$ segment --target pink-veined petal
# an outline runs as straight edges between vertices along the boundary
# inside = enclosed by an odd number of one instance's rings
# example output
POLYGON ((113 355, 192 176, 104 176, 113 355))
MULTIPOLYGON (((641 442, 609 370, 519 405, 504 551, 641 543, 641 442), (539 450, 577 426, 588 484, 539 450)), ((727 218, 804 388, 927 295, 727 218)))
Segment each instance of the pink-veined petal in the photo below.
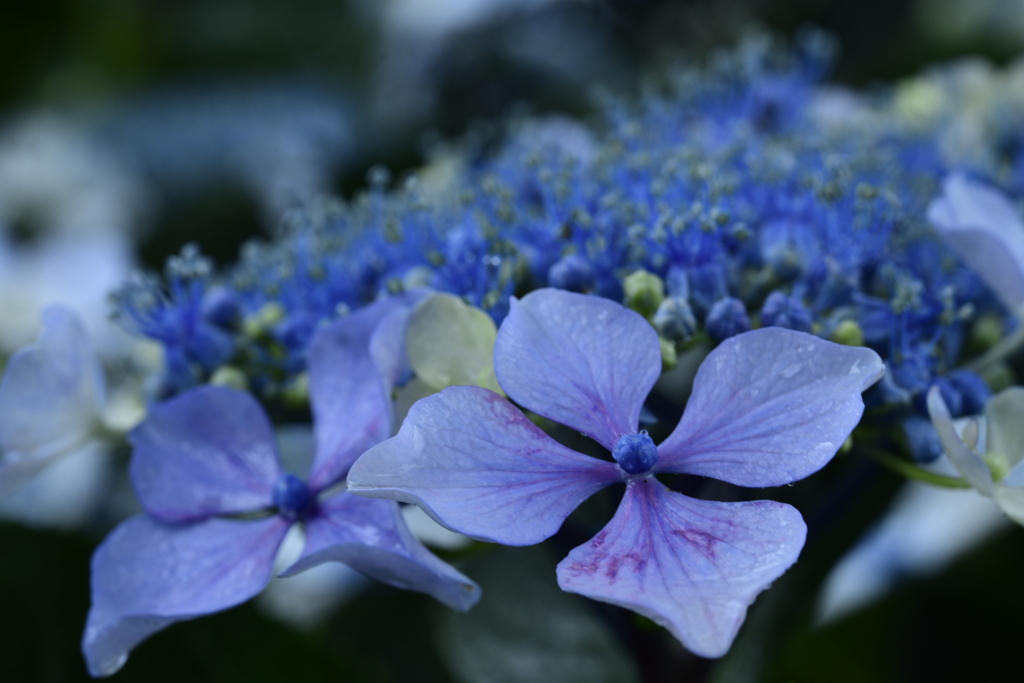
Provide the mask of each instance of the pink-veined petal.
POLYGON ((668 628, 689 650, 704 657, 719 657, 728 650, 754 598, 795 562, 805 541, 806 527, 796 508, 772 501, 725 503, 696 500, 670 491, 653 478, 630 482, 620 507, 608 525, 589 542, 573 550, 557 567, 558 583, 564 590, 631 609, 668 628))
POLYGON ((348 477, 349 491, 369 497, 386 498, 417 504, 441 524, 453 530, 478 539, 510 545, 532 545, 554 534, 568 515, 586 498, 610 483, 621 480, 617 465, 586 456, 561 446, 532 423, 521 411, 496 393, 479 387, 455 386, 421 400, 413 406, 396 436, 366 452, 354 465, 348 477))
POLYGON ((510 312, 498 332, 494 355, 495 372, 502 389, 517 403, 547 418, 578 430, 611 450, 620 436, 637 432, 640 409, 661 371, 661 356, 657 333, 640 315, 610 300, 554 289, 540 289, 512 302, 510 312))

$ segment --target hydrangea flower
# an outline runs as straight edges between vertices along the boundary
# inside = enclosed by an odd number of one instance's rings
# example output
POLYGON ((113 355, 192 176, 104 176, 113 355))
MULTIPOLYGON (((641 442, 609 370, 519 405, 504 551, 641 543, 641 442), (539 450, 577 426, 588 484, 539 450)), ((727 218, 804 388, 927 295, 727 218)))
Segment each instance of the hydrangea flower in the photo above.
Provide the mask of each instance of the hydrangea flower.
POLYGON ((340 561, 390 585, 426 592, 455 609, 466 610, 479 599, 479 587, 426 550, 409 532, 395 502, 366 500, 348 494, 341 485, 352 462, 370 446, 391 435, 391 392, 395 378, 405 370, 402 343, 408 311, 422 293, 414 292, 382 301, 320 329, 309 349, 310 393, 315 425, 316 452, 307 481, 282 470, 268 418, 250 394, 225 387, 205 386, 189 390, 156 407, 130 437, 134 450, 129 473, 145 512, 120 524, 99 547, 92 560, 92 603, 83 640, 83 651, 92 675, 109 675, 120 669, 134 645, 174 622, 222 610, 252 598, 267 585, 276 553, 289 528, 300 522, 305 527, 306 543, 300 559, 282 574, 291 575, 329 561, 340 561))
POLYGON ((985 440, 979 440, 979 425, 977 421, 969 422, 961 435, 957 430, 940 388, 936 386, 929 390, 927 401, 928 410, 945 452, 953 464, 967 482, 980 493, 993 499, 1006 515, 1019 524, 1024 525, 1024 470, 1018 467, 1024 457, 1024 387, 1011 387, 995 395, 986 405, 984 415, 985 440), (980 454, 975 450, 980 444, 984 454, 980 454))
POLYGON ((105 382, 99 359, 83 326, 74 313, 62 307, 51 307, 42 314, 43 328, 36 343, 24 347, 13 355, 6 366, 0 389, 0 497, 11 491, 58 457, 90 447, 103 427, 102 417, 105 401, 105 382))
POLYGON ((859 420, 864 407, 859 394, 879 378, 884 366, 873 350, 835 345, 804 333, 771 327, 731 337, 713 351, 700 368, 685 415, 673 433, 658 446, 638 425, 642 404, 662 371, 657 333, 641 316, 607 299, 542 288, 514 302, 498 333, 493 362, 500 385, 518 405, 583 433, 610 450, 614 463, 573 452, 546 435, 511 402, 480 387, 454 386, 416 403, 396 436, 364 453, 349 472, 349 490, 362 495, 416 503, 446 527, 478 539, 510 545, 532 545, 550 537, 581 502, 609 484, 626 483, 626 493, 612 521, 590 541, 570 552, 557 568, 559 585, 565 590, 632 609, 667 627, 690 651, 714 658, 726 653, 752 600, 795 561, 805 541, 806 527, 797 509, 772 501, 724 503, 693 499, 671 491, 654 476, 666 472, 712 477, 742 486, 779 486, 805 477, 827 464, 859 420))

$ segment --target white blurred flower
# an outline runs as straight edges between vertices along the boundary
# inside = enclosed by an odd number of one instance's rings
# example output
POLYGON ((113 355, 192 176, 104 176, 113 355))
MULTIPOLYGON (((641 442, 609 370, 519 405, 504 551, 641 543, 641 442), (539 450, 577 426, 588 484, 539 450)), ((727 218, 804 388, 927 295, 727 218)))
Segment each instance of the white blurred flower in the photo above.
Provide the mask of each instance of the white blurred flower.
POLYGON ((67 309, 52 306, 44 312, 42 329, 38 341, 19 350, 9 359, 0 382, 0 514, 28 523, 72 527, 82 522, 97 507, 108 481, 110 448, 113 437, 106 419, 106 383, 97 354, 81 322, 67 309))

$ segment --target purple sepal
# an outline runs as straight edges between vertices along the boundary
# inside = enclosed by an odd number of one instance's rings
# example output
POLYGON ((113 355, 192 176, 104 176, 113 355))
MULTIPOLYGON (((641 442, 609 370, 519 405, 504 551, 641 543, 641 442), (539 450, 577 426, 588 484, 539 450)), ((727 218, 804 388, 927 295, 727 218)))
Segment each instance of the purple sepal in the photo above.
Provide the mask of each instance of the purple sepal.
POLYGON ((495 346, 494 365, 499 384, 516 403, 543 416, 584 433, 611 450, 621 435, 636 433, 642 404, 661 373, 661 355, 657 333, 640 315, 612 301, 555 289, 539 289, 518 300, 512 299, 511 311, 499 330, 495 346))
POLYGON ((254 521, 241 521, 215 518, 192 524, 177 525, 165 524, 143 513, 126 521, 113 531, 95 551, 92 561, 92 603, 81 647, 92 676, 110 676, 122 667, 130 650, 147 637, 175 622, 223 610, 247 600, 262 590, 269 581, 276 552, 290 524, 276 516, 254 521))
POLYGON ((429 552, 409 531, 402 517, 397 503, 389 500, 372 500, 342 492, 320 502, 317 512, 307 520, 305 549, 301 558, 281 575, 290 576, 328 561, 341 562, 377 580, 399 588, 427 593, 453 609, 465 612, 480 599, 480 589, 475 583, 429 552))
POLYGON ((249 393, 225 387, 207 385, 186 391, 167 401, 152 407, 147 417, 130 435, 133 451, 130 467, 131 478, 142 505, 149 513, 165 521, 193 521, 217 514, 245 513, 272 506, 272 490, 281 473, 272 428, 263 410, 249 393))
POLYGON ((353 461, 369 447, 391 436, 392 426, 391 390, 396 377, 407 364, 404 353, 404 334, 408 311, 428 293, 424 290, 415 290, 379 301, 321 328, 313 338, 309 350, 310 397, 317 443, 316 455, 309 478, 310 488, 317 492, 344 478, 353 461))
POLYGON ((885 369, 878 355, 871 349, 834 344, 805 333, 779 328, 765 328, 729 338, 709 354, 696 375, 693 391, 680 424, 658 448, 659 462, 654 471, 686 473, 706 476, 742 486, 761 487, 781 485, 804 478, 822 467, 831 459, 860 420, 864 406, 860 393, 880 378, 885 369))
POLYGON ((531 422, 520 410, 494 392, 477 387, 455 386, 419 401, 412 407, 397 436, 369 450, 355 463, 348 477, 349 490, 360 495, 416 503, 442 525, 475 538, 510 545, 532 545, 554 534, 568 515, 586 498, 611 483, 622 480, 617 465, 582 455, 560 445, 531 422))
POLYGON ((706 657, 721 657, 730 647, 750 605, 756 596, 795 562, 804 544, 807 529, 796 508, 772 501, 725 503, 696 500, 670 491, 654 478, 631 481, 617 513, 605 528, 589 542, 575 549, 556 567, 560 588, 636 611, 670 630, 691 652, 706 657))

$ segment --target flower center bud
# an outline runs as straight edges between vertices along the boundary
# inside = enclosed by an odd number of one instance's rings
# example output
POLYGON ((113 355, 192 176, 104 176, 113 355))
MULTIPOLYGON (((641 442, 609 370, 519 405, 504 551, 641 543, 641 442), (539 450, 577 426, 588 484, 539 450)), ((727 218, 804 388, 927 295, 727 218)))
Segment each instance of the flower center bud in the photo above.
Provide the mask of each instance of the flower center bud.
POLYGON ((613 457, 623 471, 631 475, 635 475, 649 472, 658 462, 657 448, 645 429, 638 434, 621 436, 616 443, 612 452, 613 457))
POLYGON ((302 519, 314 502, 314 498, 306 483, 292 474, 284 474, 278 479, 273 488, 272 499, 274 505, 282 516, 291 520, 302 519))

